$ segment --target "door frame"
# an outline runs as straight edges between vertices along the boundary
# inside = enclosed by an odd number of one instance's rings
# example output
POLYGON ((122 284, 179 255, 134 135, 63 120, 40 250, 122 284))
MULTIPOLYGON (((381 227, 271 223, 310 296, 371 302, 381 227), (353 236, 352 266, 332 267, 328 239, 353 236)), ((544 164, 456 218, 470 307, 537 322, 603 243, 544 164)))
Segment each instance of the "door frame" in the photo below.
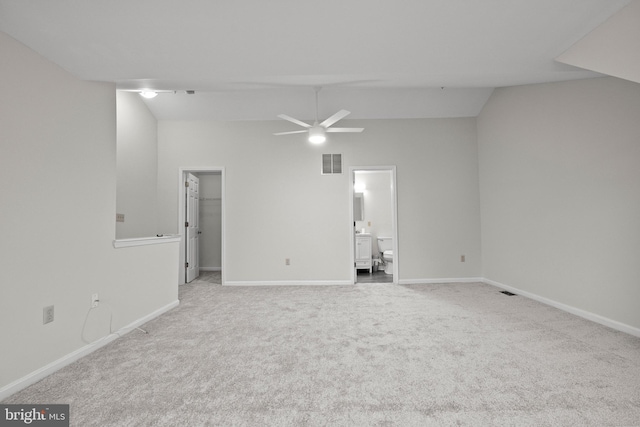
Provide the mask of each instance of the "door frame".
POLYGON ((180 236, 179 271, 178 284, 181 285, 185 283, 186 270, 185 267, 185 240, 186 236, 184 232, 185 216, 184 202, 186 195, 184 182, 188 173, 196 174, 201 173, 221 173, 221 270, 221 282, 224 286, 226 282, 226 222, 225 218, 226 202, 226 187, 225 182, 226 180, 225 167, 220 167, 212 166, 210 167, 180 167, 178 175, 178 233, 180 236))
POLYGON ((392 220, 393 254, 394 257, 393 264, 393 284, 399 284, 399 263, 397 214, 398 210, 397 205, 397 174, 395 165, 387 166, 353 166, 349 167, 349 208, 350 216, 349 229, 351 252, 351 259, 352 283, 357 284, 357 276, 355 266, 355 246, 354 213, 353 206, 354 192, 355 172, 389 171, 391 176, 392 220))

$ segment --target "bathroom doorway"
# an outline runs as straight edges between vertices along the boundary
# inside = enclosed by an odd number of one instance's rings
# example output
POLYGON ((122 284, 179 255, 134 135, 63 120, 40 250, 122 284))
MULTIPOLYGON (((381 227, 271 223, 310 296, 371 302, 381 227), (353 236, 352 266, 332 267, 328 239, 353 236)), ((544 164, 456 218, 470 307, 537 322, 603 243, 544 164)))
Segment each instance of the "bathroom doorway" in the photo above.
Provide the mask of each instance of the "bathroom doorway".
POLYGON ((350 167, 350 198, 351 226, 350 230, 352 246, 353 283, 398 283, 399 258, 398 253, 397 222, 397 199, 396 166, 369 166, 367 167, 350 167), (388 250, 384 256, 378 242, 378 238, 383 238, 382 245, 389 245, 388 250))

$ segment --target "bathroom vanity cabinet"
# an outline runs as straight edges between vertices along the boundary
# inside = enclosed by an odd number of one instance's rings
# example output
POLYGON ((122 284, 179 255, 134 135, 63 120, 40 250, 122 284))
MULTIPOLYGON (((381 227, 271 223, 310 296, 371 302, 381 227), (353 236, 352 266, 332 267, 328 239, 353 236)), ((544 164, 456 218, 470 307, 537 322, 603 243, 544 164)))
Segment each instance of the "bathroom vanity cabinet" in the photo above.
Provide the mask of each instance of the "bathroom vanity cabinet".
POLYGON ((371 274, 372 270, 372 238, 370 234, 357 234, 355 240, 355 259, 356 269, 368 269, 371 274))

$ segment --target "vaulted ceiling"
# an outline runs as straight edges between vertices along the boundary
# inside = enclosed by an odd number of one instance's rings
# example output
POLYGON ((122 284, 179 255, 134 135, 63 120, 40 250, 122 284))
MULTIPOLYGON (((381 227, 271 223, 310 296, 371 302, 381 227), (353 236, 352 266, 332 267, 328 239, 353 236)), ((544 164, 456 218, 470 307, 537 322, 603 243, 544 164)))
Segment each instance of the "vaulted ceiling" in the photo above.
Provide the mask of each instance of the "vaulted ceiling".
POLYGON ((82 79, 114 82, 119 90, 155 89, 169 91, 145 102, 158 119, 206 119, 239 120, 273 119, 281 112, 304 120, 315 117, 314 87, 320 86, 319 116, 327 116, 342 108, 352 111, 350 118, 464 117, 477 115, 495 87, 568 80, 599 76, 593 72, 554 60, 630 2, 630 0, 329 0, 320 1, 300 0, 94 0, 0 0, 0 29, 82 79), (185 95, 184 90, 195 90, 195 95, 185 95))

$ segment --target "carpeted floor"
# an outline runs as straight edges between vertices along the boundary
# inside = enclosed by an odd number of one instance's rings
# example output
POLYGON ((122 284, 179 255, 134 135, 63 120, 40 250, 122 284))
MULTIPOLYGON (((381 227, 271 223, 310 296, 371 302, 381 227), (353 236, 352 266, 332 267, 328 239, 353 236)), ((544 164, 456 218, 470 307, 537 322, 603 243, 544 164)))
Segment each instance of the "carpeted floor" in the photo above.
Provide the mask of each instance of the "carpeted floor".
POLYGON ((216 272, 180 288, 181 306, 145 325, 148 335, 137 330, 11 397, 3 403, 69 403, 72 426, 437 426, 461 425, 478 426, 640 426, 640 339, 590 322, 520 296, 505 296, 499 289, 483 284, 398 285, 230 287, 215 285, 216 272))

